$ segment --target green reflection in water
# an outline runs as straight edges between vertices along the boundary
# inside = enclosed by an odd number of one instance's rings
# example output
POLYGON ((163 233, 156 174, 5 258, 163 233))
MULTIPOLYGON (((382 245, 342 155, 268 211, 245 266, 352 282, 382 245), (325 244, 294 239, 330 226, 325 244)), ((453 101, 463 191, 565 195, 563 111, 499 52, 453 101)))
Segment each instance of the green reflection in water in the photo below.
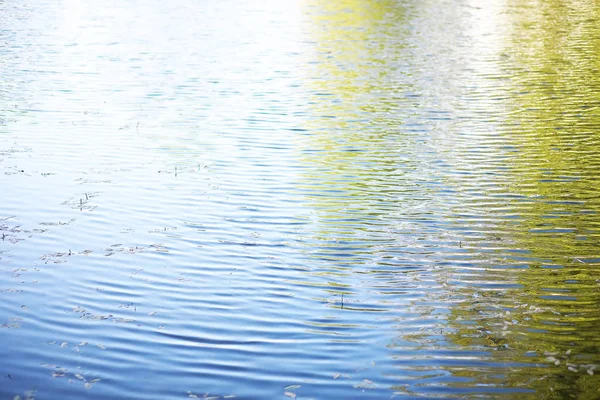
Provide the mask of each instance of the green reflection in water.
MULTIPOLYGON (((306 133, 300 147, 299 159, 303 168, 298 185, 314 215, 314 223, 308 226, 306 252, 312 268, 305 284, 323 287, 323 300, 331 303, 332 307, 340 307, 339 297, 346 294, 345 309, 369 316, 371 312, 385 311, 386 307, 362 296, 355 282, 349 280, 353 273, 376 270, 375 264, 390 241, 390 232, 405 229, 395 225, 390 215, 398 212, 399 205, 406 193, 404 182, 418 169, 412 153, 415 146, 413 137, 402 132, 398 109, 402 107, 414 107, 414 100, 405 96, 411 87, 402 73, 400 61, 405 44, 402 39, 406 34, 405 9, 396 2, 387 0, 375 1, 353 0, 329 1, 314 0, 305 3, 305 14, 308 30, 307 39, 313 44, 303 83, 307 91, 309 116, 302 126, 306 133), (325 277, 328 281, 324 287, 318 283, 325 277)), ((404 202, 404 212, 409 214, 420 206, 408 196, 404 202)))
MULTIPOLYGON (((384 270, 397 272, 379 281, 378 291, 403 282, 396 275, 410 267, 443 268, 431 279, 441 286, 437 293, 428 292, 429 308, 421 304, 415 312, 423 318, 443 306, 448 309, 436 335, 431 325, 418 334, 403 326, 400 336, 426 350, 457 357, 453 365, 432 359, 431 370, 444 369, 457 379, 445 385, 501 396, 494 388, 532 390, 518 397, 597 399, 600 395, 600 294, 600 173, 600 11, 593 1, 527 3, 515 0, 503 5, 443 4, 438 8, 431 2, 408 5, 385 1, 352 1, 312 2, 308 8, 315 45, 314 61, 306 79, 312 94, 310 105, 313 118, 306 123, 307 135, 302 158, 307 167, 301 185, 318 218, 315 239, 321 243, 314 256, 343 269, 369 265, 365 275, 381 278, 384 270), (446 25, 436 24, 436 18, 457 16, 446 25), (466 350, 471 360, 463 359, 466 350)), ((415 394, 421 391, 410 384, 393 388, 415 394)))
POLYGON ((402 197, 402 186, 397 184, 408 179, 416 171, 418 162, 412 157, 415 146, 412 136, 403 132, 399 109, 414 107, 415 101, 405 95, 411 88, 398 63, 404 47, 403 40, 406 16, 404 8, 394 1, 369 1, 347 0, 334 2, 314 1, 307 4, 307 13, 311 26, 311 39, 315 44, 313 59, 307 71, 306 82, 310 93, 309 104, 312 117, 303 126, 309 133, 300 159, 307 166, 300 185, 319 217, 322 237, 353 237, 385 221, 385 216, 394 211, 402 197))
MULTIPOLYGON (((490 259, 485 277, 489 287, 485 291, 472 287, 456 295, 464 300, 453 308, 449 322, 454 331, 449 337, 453 343, 470 348, 490 349, 488 356, 501 367, 476 370, 453 370, 454 374, 472 378, 480 384, 534 389, 534 398, 562 398, 595 399, 600 398, 600 296, 598 291, 600 283, 600 203, 598 195, 600 188, 600 115, 598 107, 600 103, 600 10, 594 1, 561 2, 557 1, 529 3, 514 1, 507 8, 512 29, 502 56, 502 74, 511 78, 504 88, 505 103, 513 110, 506 115, 500 133, 514 155, 508 159, 510 181, 507 182, 506 211, 512 218, 490 259), (515 287, 502 287, 502 282, 513 282, 515 287)), ((496 213, 495 218, 502 219, 503 215, 496 213)))

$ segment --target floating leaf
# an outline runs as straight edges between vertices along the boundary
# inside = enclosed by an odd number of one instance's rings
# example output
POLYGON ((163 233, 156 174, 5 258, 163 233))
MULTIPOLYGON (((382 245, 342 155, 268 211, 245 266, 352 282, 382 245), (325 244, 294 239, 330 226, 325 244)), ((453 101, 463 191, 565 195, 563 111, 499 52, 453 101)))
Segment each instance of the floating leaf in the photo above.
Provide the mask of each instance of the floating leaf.
POLYGON ((68 343, 69 342, 62 342, 60 345, 61 348, 63 348, 67 347, 68 343))
POLYGON ((92 384, 96 383, 97 382, 101 381, 102 380, 97 378, 95 379, 94 379, 90 381, 88 381, 92 384))
POLYGON ((336 373, 333 377, 333 379, 337 379, 342 375, 340 373, 336 373))
POLYGON ((375 384, 371 381, 367 379, 364 379, 362 382, 354 386, 356 388, 362 388, 371 389, 375 388, 375 384))
POLYGON ((286 390, 295 390, 301 387, 301 385, 290 385, 284 388, 286 390))
POLYGON ((294 393, 290 392, 284 392, 284 395, 293 399, 294 399, 298 396, 294 393))
POLYGON ((82 374, 77 373, 74 375, 77 379, 84 380, 86 379, 81 375, 82 374))

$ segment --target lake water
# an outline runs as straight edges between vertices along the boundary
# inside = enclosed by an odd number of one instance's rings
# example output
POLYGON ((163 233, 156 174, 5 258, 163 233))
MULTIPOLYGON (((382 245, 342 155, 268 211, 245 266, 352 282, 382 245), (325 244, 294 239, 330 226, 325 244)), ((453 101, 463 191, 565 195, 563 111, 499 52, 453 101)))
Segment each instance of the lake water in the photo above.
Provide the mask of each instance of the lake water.
POLYGON ((24 2, 5 0, 0 3, 0 384, 0 399, 182 399, 186 398, 301 399, 470 398, 599 399, 600 393, 600 9, 595 1, 456 0, 112 1, 69 0, 24 2))

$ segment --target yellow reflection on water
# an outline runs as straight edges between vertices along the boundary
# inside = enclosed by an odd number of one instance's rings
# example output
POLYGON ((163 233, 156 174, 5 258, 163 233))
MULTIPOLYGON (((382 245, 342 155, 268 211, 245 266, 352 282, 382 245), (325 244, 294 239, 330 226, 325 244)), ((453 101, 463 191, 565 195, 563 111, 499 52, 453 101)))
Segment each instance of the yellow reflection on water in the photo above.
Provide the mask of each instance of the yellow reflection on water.
POLYGON ((532 390, 531 398, 598 398, 600 362, 600 297, 598 293, 600 278, 600 62, 600 8, 595 1, 523 1, 450 3, 373 1, 312 1, 305 3, 314 50, 304 76, 311 96, 301 159, 306 168, 299 183, 318 219, 316 237, 323 241, 338 240, 328 259, 333 264, 352 268, 369 263, 400 268, 408 261, 420 266, 426 258, 450 265, 437 279, 452 288, 429 297, 446 303, 448 308, 442 339, 425 339, 429 334, 404 335, 418 342, 480 352, 484 368, 444 367, 457 377, 467 378, 463 386, 485 385, 532 390), (416 239, 429 243, 431 254, 391 254, 390 243, 418 246, 416 239), (430 231, 421 223, 429 217, 438 224, 430 231), (340 243, 348 243, 346 258, 341 257, 340 243), (362 248, 349 246, 360 238, 362 248), (390 256, 385 265, 380 255, 390 256))
POLYGON ((503 85, 503 103, 508 111, 498 132, 513 154, 507 164, 508 181, 504 184, 509 193, 506 212, 515 217, 506 228, 506 240, 511 239, 511 249, 500 245, 495 254, 497 258, 488 270, 489 281, 499 284, 514 279, 518 288, 491 290, 484 292, 471 288, 456 295, 467 299, 452 309, 450 323, 456 331, 450 337, 455 344, 493 349, 493 358, 508 363, 541 363, 539 368, 513 367, 485 374, 459 373, 463 376, 477 376, 478 382, 536 389, 535 398, 598 398, 600 383, 597 373, 600 349, 600 322, 598 286, 600 281, 600 205, 599 196, 600 142, 598 105, 600 101, 600 9, 596 1, 538 1, 536 2, 509 1, 503 13, 509 16, 509 34, 499 59, 503 76, 509 78, 509 83, 503 85))
MULTIPOLYGON (((404 101, 405 82, 393 82, 394 74, 389 77, 391 70, 395 70, 394 60, 402 49, 402 31, 405 16, 403 7, 394 1, 371 1, 344 0, 340 1, 309 1, 305 3, 305 12, 310 33, 307 38, 314 44, 304 77, 309 93, 308 108, 311 116, 303 124, 309 135, 302 150, 301 160, 307 167, 300 183, 324 219, 337 219, 336 228, 345 224, 338 221, 351 213, 366 211, 369 193, 386 185, 383 173, 402 174, 396 167, 396 163, 387 153, 393 150, 385 145, 396 132, 400 121, 390 119, 388 115, 404 101), (332 196, 312 196, 310 192, 317 192, 327 187, 332 196)), ((389 187, 389 195, 393 197, 393 188, 389 187)), ((370 207, 376 214, 378 207, 370 207)), ((350 218, 362 218, 353 214, 350 218)))

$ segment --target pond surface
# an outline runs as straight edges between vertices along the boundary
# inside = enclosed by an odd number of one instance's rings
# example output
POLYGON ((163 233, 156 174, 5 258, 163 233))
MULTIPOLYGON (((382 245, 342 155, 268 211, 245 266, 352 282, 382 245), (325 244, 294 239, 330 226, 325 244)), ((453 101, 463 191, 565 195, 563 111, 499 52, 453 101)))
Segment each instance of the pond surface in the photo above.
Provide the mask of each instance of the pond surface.
POLYGON ((170 399, 197 398, 284 399, 440 398, 599 399, 600 391, 600 9, 595 1, 456 0, 156 1, 5 1, 0 3, 0 325, 0 399, 170 399))

